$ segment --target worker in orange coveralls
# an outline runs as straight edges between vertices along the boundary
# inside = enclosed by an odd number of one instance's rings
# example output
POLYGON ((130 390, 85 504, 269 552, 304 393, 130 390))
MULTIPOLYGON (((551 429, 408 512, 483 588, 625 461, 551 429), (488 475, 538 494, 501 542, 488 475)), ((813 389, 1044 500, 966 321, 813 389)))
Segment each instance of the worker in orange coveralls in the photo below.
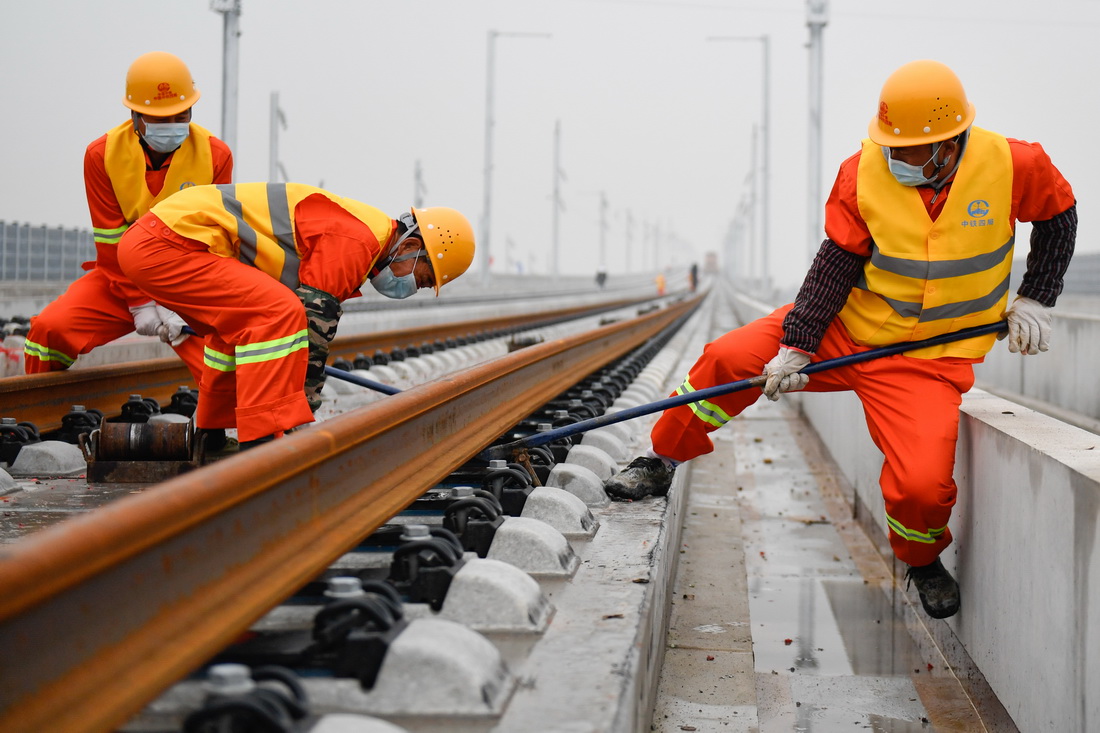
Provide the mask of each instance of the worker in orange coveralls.
POLYGON ((341 311, 339 302, 360 295, 359 287, 368 279, 377 291, 390 298, 406 298, 424 286, 439 289, 465 272, 474 257, 474 235, 468 220, 456 210, 440 207, 416 208, 394 220, 374 207, 304 184, 246 183, 188 188, 154 207, 119 242, 119 262, 124 273, 150 298, 179 314, 206 341, 205 366, 195 418, 196 429, 237 427, 241 449, 281 436, 284 432, 313 421, 310 399, 304 390, 311 350, 320 354, 320 372, 341 311))
MULTIPOLYGON (((886 80, 862 150, 843 162, 825 207, 826 236, 794 302, 710 342, 675 395, 765 374, 764 394, 774 401, 785 391, 854 391, 862 403, 871 437, 885 456, 880 478, 892 550, 906 565, 926 612, 934 618, 950 617, 961 608, 959 585, 938 558, 953 539, 947 524, 958 492, 953 476, 961 398, 973 385, 973 368, 995 344, 992 334, 807 375, 799 371, 811 363, 1008 319, 1008 350, 1027 355, 1049 350, 1051 314, 1073 252, 1077 227, 1076 203, 1071 188, 1039 144, 1010 139, 972 125, 976 113, 955 73, 941 63, 925 60, 903 65, 886 80), (1033 222, 1027 268, 1013 302, 1007 306, 1016 220, 1033 222)), ((713 450, 709 435, 760 398, 749 389, 666 410, 651 431, 651 450, 604 484, 613 498, 632 499, 668 493, 675 465, 713 450)))
POLYGON ((184 323, 176 314, 150 300, 127 280, 118 265, 116 251, 121 235, 154 204, 183 189, 197 185, 231 182, 233 160, 228 146, 205 129, 191 121, 193 105, 201 96, 186 65, 177 57, 167 52, 151 52, 138 57, 129 67, 123 104, 131 110, 131 117, 88 145, 84 163, 85 185, 96 247, 96 260, 82 265, 87 273, 72 283, 66 291, 34 317, 24 347, 24 366, 27 374, 67 369, 82 354, 136 330, 140 335, 157 336, 171 345, 188 366, 197 384, 202 372, 202 342, 181 332, 184 323))

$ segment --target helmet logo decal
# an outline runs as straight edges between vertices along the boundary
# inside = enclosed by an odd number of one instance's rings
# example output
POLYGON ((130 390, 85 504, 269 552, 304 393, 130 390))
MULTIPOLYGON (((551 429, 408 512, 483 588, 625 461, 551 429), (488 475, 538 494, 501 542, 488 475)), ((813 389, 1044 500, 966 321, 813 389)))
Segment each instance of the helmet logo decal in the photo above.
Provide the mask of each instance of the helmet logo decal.
POLYGON ((156 100, 174 97, 177 96, 172 93, 169 82, 162 82, 157 85, 158 94, 153 98, 156 100))
POLYGON ((893 127, 889 119, 888 114, 888 106, 885 101, 881 101, 879 107, 879 111, 878 116, 879 120, 883 122, 887 126, 893 127))

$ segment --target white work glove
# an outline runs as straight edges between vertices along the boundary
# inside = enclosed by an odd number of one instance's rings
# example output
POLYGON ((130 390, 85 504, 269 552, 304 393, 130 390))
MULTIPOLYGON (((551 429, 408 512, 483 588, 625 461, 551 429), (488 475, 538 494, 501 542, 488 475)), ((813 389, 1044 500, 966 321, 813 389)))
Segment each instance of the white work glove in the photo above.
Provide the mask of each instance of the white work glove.
POLYGON ((809 381, 809 376, 798 372, 810 363, 810 355, 797 350, 785 347, 781 347, 777 356, 767 363, 762 373, 767 377, 766 384, 761 388, 770 401, 778 401, 781 392, 797 391, 805 388, 809 381))
POLYGON ((183 333, 183 329, 188 325, 177 313, 157 304, 155 308, 161 323, 157 330, 157 334, 160 338, 162 342, 168 343, 173 346, 179 346, 190 334, 183 333))
MULTIPOLYGON (((1052 309, 1032 299, 1018 295, 1006 312, 1008 327, 1008 347, 1010 352, 1033 355, 1041 351, 1048 352, 1051 333, 1052 309)), ((1002 339, 1006 336, 1002 331, 997 338, 1002 339)))
POLYGON ((148 336, 158 336, 158 330, 162 324, 161 318, 157 312, 155 301, 150 301, 136 306, 130 306, 129 310, 133 318, 136 332, 141 335, 148 336))

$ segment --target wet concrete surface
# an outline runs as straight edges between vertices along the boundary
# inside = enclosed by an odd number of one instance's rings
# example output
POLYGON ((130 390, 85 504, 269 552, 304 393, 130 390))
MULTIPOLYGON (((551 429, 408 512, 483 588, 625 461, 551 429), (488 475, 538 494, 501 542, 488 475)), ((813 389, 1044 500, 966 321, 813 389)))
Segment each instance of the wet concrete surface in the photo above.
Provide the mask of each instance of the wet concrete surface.
POLYGON ((717 450, 692 462, 692 479, 667 651, 653 725, 655 731, 831 731, 868 730, 884 733, 985 730, 957 681, 937 655, 922 655, 905 622, 892 611, 892 580, 886 564, 846 512, 846 505, 823 493, 820 480, 827 457, 811 451, 812 467, 799 442, 816 441, 786 404, 762 401, 712 436, 717 450))
POLYGON ((11 543, 26 535, 57 523, 67 518, 85 513, 123 496, 144 491, 145 487, 133 484, 88 484, 84 476, 71 478, 17 479, 15 488, 0 496, 0 544, 11 543))
POLYGON ((716 451, 694 461, 669 640, 652 731, 874 731, 882 733, 985 730, 954 676, 937 655, 922 654, 907 625, 893 611, 892 580, 886 563, 845 513, 848 507, 821 492, 822 464, 809 465, 799 442, 812 439, 799 429, 800 420, 786 405, 762 402, 713 435, 716 451))
MULTIPOLYGON (((763 399, 711 436, 716 450, 677 469, 691 471, 678 568, 674 583, 668 640, 651 729, 664 733, 720 731, 826 733, 837 731, 873 731, 884 733, 985 731, 987 727, 922 625, 908 622, 920 610, 897 614, 895 604, 907 602, 895 583, 885 538, 866 536, 846 499, 853 494, 817 438, 786 399, 773 403, 763 399)), ((737 326, 731 310, 719 303, 710 332, 713 338, 737 326)))

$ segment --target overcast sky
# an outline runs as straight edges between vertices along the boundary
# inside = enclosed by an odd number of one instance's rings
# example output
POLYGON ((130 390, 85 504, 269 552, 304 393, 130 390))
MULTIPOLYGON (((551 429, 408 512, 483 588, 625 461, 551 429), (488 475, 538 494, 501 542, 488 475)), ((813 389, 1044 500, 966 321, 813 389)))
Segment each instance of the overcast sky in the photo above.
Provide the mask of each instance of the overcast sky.
MULTIPOLYGON (((611 272, 630 270, 653 267, 652 254, 642 250, 645 231, 662 231, 661 264, 685 264, 719 248, 749 184, 754 126, 762 121, 762 43, 708 40, 719 35, 770 37, 771 273, 778 285, 798 284, 823 233, 808 233, 808 31, 803 0, 242 0, 235 181, 268 180, 270 97, 276 91, 288 125, 279 134, 279 158, 292 181, 318 185, 396 214, 412 205, 417 164, 426 187, 425 204, 457 207, 480 229, 483 211, 488 31, 551 36, 504 36, 496 39, 494 166, 490 241, 495 271, 547 272, 551 250, 554 128, 560 122, 561 183, 560 264, 563 273, 595 273, 600 249, 601 198, 607 199, 605 247, 611 272)), ((921 3, 832 0, 824 33, 824 102, 821 191, 826 196, 841 161, 857 149, 875 110, 882 82, 899 65, 918 58, 940 59, 958 72, 977 111, 976 124, 1012 137, 1041 142, 1077 192, 1081 217, 1078 251, 1098 251, 1094 207, 1100 182, 1100 104, 1094 80, 1100 67, 1100 0, 926 0, 921 3)), ((146 51, 169 50, 187 62, 203 95, 194 108, 194 120, 222 136, 222 16, 205 0, 9 0, 0 7, 0 99, 0 219, 55 226, 88 227, 81 166, 86 144, 129 116, 121 101, 129 62, 146 51)))

